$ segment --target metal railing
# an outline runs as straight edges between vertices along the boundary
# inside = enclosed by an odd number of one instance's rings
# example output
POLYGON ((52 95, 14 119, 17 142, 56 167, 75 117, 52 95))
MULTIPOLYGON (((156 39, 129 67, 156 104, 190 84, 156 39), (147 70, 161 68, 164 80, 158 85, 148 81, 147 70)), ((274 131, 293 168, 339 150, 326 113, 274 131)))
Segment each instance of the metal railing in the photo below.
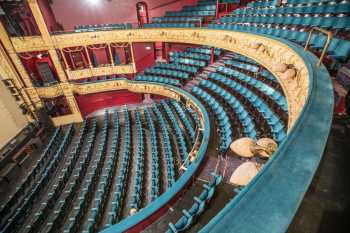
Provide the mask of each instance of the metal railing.
POLYGON ((321 65, 325 55, 326 55, 327 52, 331 41, 333 37, 333 33, 330 31, 325 30, 317 27, 313 27, 309 33, 309 34, 304 50, 307 51, 308 49, 308 47, 311 41, 312 36, 314 32, 314 31, 318 31, 327 35, 327 39, 326 41, 323 49, 318 63, 317 62, 317 66, 319 66, 321 65))

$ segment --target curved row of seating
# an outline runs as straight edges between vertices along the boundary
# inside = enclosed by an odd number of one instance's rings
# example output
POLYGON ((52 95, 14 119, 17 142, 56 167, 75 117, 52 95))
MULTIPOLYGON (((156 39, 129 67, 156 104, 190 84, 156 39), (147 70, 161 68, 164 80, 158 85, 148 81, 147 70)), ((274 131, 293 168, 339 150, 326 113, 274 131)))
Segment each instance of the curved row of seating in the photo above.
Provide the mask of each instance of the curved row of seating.
POLYGON ((263 67, 259 65, 254 61, 244 56, 232 53, 228 55, 232 58, 228 60, 226 59, 224 62, 224 66, 246 75, 250 77, 253 77, 263 83, 267 85, 275 90, 280 92, 283 93, 283 89, 281 85, 275 77, 268 70, 263 67))
POLYGON ((210 55, 196 52, 170 52, 169 55, 170 57, 183 58, 188 58, 193 59, 207 61, 207 63, 210 59, 210 55))
POLYGON ((55 152, 54 156, 50 160, 48 164, 45 168, 42 174, 40 179, 36 182, 34 187, 31 189, 30 193, 27 193, 26 197, 22 203, 21 201, 21 206, 16 208, 16 210, 2 230, 3 233, 11 232, 15 232, 20 227, 24 220, 28 215, 30 213, 31 209, 36 202, 39 194, 46 186, 49 181, 51 176, 55 174, 57 168, 60 163, 73 135, 74 131, 73 125, 70 125, 66 131, 64 136, 59 146, 55 152))
POLYGON ((184 6, 182 9, 182 11, 207 11, 216 10, 216 2, 211 2, 214 4, 206 5, 202 5, 188 6, 184 6))
POLYGON ((160 167, 159 160, 158 147, 158 143, 156 131, 153 118, 152 119, 151 113, 151 109, 145 107, 144 112, 144 113, 149 131, 150 131, 151 149, 151 168, 152 166, 151 175, 151 185, 150 200, 153 201, 157 198, 160 193, 160 167))
POLYGON ((187 58, 178 57, 170 56, 169 61, 170 59, 170 62, 182 64, 193 66, 197 67, 202 68, 206 66, 207 66, 207 62, 203 61, 204 60, 199 60, 187 58))
POLYGON ((152 18, 152 23, 174 23, 185 22, 189 23, 195 21, 201 21, 204 19, 201 17, 156 17, 152 18))
MULTIPOLYGON (((231 14, 225 16, 220 19, 221 24, 217 24, 209 25, 210 28, 245 31, 262 34, 266 34, 287 39, 304 46, 309 35, 308 31, 313 27, 320 27, 334 32, 328 51, 328 56, 339 62, 344 62, 350 56, 350 41, 342 39, 350 28, 348 12, 350 12, 350 2, 345 0, 337 2, 333 1, 325 1, 321 3, 314 1, 304 1, 305 4, 288 3, 273 7, 262 8, 258 5, 234 10, 231 14)), ((311 38, 311 47, 318 52, 323 48, 327 39, 327 35, 315 33, 311 38)))
POLYGON ((110 213, 108 213, 108 217, 107 224, 110 225, 114 224, 119 221, 120 217, 120 213, 122 208, 122 203, 126 195, 125 190, 128 184, 127 185, 128 176, 130 168, 132 151, 131 130, 130 118, 128 109, 126 107, 123 111, 124 117, 124 133, 123 137, 124 141, 122 154, 121 154, 119 159, 120 167, 118 174, 115 192, 112 195, 112 205, 110 213))
POLYGON ((145 139, 144 134, 142 126, 141 117, 139 110, 135 110, 135 122, 137 134, 137 144, 136 155, 135 160, 136 158, 135 174, 133 184, 133 194, 131 200, 130 207, 136 210, 138 210, 140 207, 142 195, 143 180, 144 176, 143 177, 144 169, 144 165, 145 147, 144 149, 145 139))
MULTIPOLYGON (((229 68, 221 66, 217 68, 217 71, 228 76, 241 81, 245 82, 254 87, 269 97, 274 101, 286 112, 288 112, 288 104, 286 99, 280 92, 260 81, 252 77, 239 72, 235 70, 229 69, 229 68)), ((220 80, 226 79, 228 78, 217 73, 212 73, 208 75, 211 78, 216 78, 220 80)))
POLYGON ((156 116, 158 120, 160 130, 162 137, 162 144, 165 160, 166 162, 167 186, 170 187, 175 183, 176 179, 175 168, 174 163, 175 163, 174 159, 173 150, 170 139, 169 132, 167 127, 166 122, 162 114, 157 105, 154 105, 152 109, 156 116))
POLYGON ((225 63, 223 64, 233 66, 238 68, 250 71, 255 73, 259 71, 259 67, 254 65, 247 64, 232 60, 227 60, 223 62, 225 63))
MULTIPOLYGON (((217 0, 198 0, 197 3, 197 5, 201 5, 216 4, 217 2, 217 0)), ((235 4, 239 5, 240 4, 240 0, 219 0, 219 3, 222 4, 235 4)))
POLYGON ((174 70, 165 69, 152 67, 153 68, 148 68, 144 70, 145 75, 153 75, 168 76, 172 78, 176 78, 178 79, 185 80, 189 78, 190 76, 188 73, 174 70))
POLYGON ((271 15, 282 14, 335 14, 348 13, 350 10, 350 3, 346 1, 341 1, 337 2, 331 1, 323 1, 322 5, 319 1, 313 3, 309 1, 305 1, 306 5, 302 5, 298 3, 296 4, 288 1, 287 5, 283 5, 280 7, 264 7, 252 6, 245 8, 241 8, 234 11, 234 13, 238 15, 257 14, 271 15))
POLYGON ((137 81, 141 81, 154 82, 167 84, 177 86, 181 85, 181 84, 180 80, 176 79, 169 78, 165 77, 156 76, 142 75, 137 75, 135 79, 137 81))
POLYGON ((252 59, 242 55, 235 53, 231 53, 229 54, 232 59, 237 60, 243 62, 249 63, 255 65, 260 65, 257 62, 252 59))
MULTIPOLYGON (((286 127, 277 114, 271 110, 269 106, 254 93, 245 87, 238 83, 232 80, 225 79, 225 81, 221 80, 220 81, 225 83, 229 88, 233 92, 238 93, 252 104, 257 111, 261 114, 268 123, 271 129, 274 138, 278 143, 282 142, 286 135, 285 131, 286 127)), ((217 85, 208 80, 202 80, 200 85, 212 86, 212 88, 218 87, 217 85)))
POLYGON ((150 23, 148 24, 144 24, 143 27, 146 28, 192 28, 196 26, 194 23, 150 23))
MULTIPOLYGON (((202 82, 201 81, 200 86, 204 86, 223 98, 223 99, 233 111, 243 127, 243 131, 245 135, 253 139, 256 139, 257 135, 256 128, 256 126, 253 120, 253 118, 249 112, 241 102, 233 95, 228 92, 222 88, 214 84, 210 85, 206 85, 210 83, 206 82, 202 82)), ((221 149, 224 151, 228 148, 231 143, 233 139, 229 138, 231 139, 221 146, 221 149)), ((197 90, 198 87, 193 87, 192 91, 201 93, 201 89, 197 90)), ((224 134, 219 136, 224 137, 224 134)), ((225 138, 223 138, 222 141, 225 141, 225 138)))
POLYGON ((191 226, 196 220, 205 210, 207 206, 212 198, 216 190, 218 185, 222 182, 222 176, 214 173, 210 173, 214 177, 213 181, 208 184, 204 184, 203 186, 203 190, 199 196, 192 199, 194 199, 194 203, 189 210, 182 210, 183 215, 175 224, 171 223, 169 223, 169 229, 165 232, 168 233, 175 233, 185 231, 185 230, 190 228, 191 226))
POLYGON ((160 68, 172 70, 178 70, 184 72, 191 73, 189 74, 194 74, 198 72, 198 68, 193 66, 179 64, 171 63, 167 63, 161 62, 163 63, 156 63, 156 65, 152 67, 156 68, 160 68))
POLYGON ((186 114, 185 111, 181 105, 176 101, 170 101, 170 102, 175 109, 185 128, 185 129, 191 140, 192 145, 194 144, 195 140, 195 131, 186 114))
MULTIPOLYGON (((87 233, 93 233, 97 228, 98 224, 102 219, 106 202, 110 189, 117 158, 116 153, 117 146, 119 138, 119 116, 117 112, 114 112, 114 125, 113 129, 111 146, 107 153, 107 142, 103 146, 99 146, 97 154, 104 153, 106 161, 105 160, 104 166, 102 163, 101 169, 98 173, 103 173, 95 179, 98 183, 94 193, 95 196, 91 198, 93 202, 85 213, 87 217, 87 221, 85 221, 85 225, 82 223, 82 232, 87 233)), ((109 121, 108 112, 105 112, 103 125, 102 132, 102 140, 106 142, 108 141, 108 129, 109 121)))
POLYGON ((97 202, 93 198, 103 166, 106 155, 107 140, 108 130, 108 113, 107 110, 104 114, 103 126, 100 133, 99 138, 99 142, 96 154, 96 158, 90 172, 87 175, 84 181, 83 188, 79 190, 79 197, 73 209, 68 216, 68 220, 64 227, 64 232, 69 233, 78 231, 82 226, 83 220, 86 215, 90 216, 90 211, 95 211, 90 208, 90 202, 92 201, 97 202))
MULTIPOLYGON (((202 46, 203 47, 192 47, 186 48, 186 51, 190 53, 198 53, 202 54, 211 55, 212 51, 211 52, 211 48, 202 46)), ((218 48, 214 48, 214 55, 218 56, 221 55, 222 50, 218 48)))
MULTIPOLYGON (((313 27, 317 26, 323 28, 329 28, 331 27, 337 29, 345 29, 350 27, 347 22, 350 20, 350 17, 326 17, 314 16, 316 17, 308 16, 308 17, 285 15, 280 15, 276 16, 267 14, 261 15, 256 15, 257 13, 252 14, 242 15, 237 15, 229 17, 224 17, 219 20, 223 23, 249 23, 264 24, 287 25, 291 26, 291 25, 307 27, 313 27)), ((346 10, 349 11, 349 9, 343 9, 346 13, 346 10)), ((300 7, 303 9, 308 7, 300 7)))
POLYGON ((72 177, 71 176, 72 180, 68 181, 65 189, 60 197, 56 202, 57 204, 53 208, 54 212, 47 217, 48 222, 46 224, 42 232, 54 232, 62 227, 64 223, 64 220, 68 214, 74 203, 74 200, 76 196, 80 186, 86 174, 87 169, 90 163, 92 157, 92 153, 93 143, 95 139, 96 135, 97 123, 97 119, 93 118, 90 122, 90 128, 85 139, 86 141, 82 148, 82 152, 80 156, 81 160, 74 169, 74 173, 72 177))
POLYGON ((201 10, 199 11, 187 11, 173 12, 169 12, 169 11, 165 13, 165 16, 168 17, 193 17, 204 16, 202 17, 214 16, 216 15, 216 11, 214 10, 201 10))
POLYGON ((87 130, 87 121, 85 120, 82 124, 77 137, 73 144, 72 149, 69 154, 67 161, 65 161, 64 166, 59 170, 60 174, 57 175, 58 179, 54 180, 54 184, 52 185, 52 189, 47 191, 46 199, 45 197, 44 200, 41 200, 39 210, 36 210, 30 223, 25 224, 25 232, 29 233, 33 233, 38 232, 41 226, 45 221, 46 217, 47 217, 62 193, 64 188, 70 177, 73 172, 76 163, 79 157, 81 150, 82 146, 83 138, 87 130))
POLYGON ((232 126, 231 126, 229 117, 222 106, 221 105, 217 100, 197 86, 194 86, 191 91, 196 96, 200 97, 200 99, 204 100, 204 104, 210 108, 215 115, 215 119, 217 123, 220 138, 218 139, 220 140, 219 145, 219 152, 221 153, 225 152, 232 142, 233 138, 232 137, 232 126))
POLYGON ((171 128, 173 129, 176 136, 177 143, 181 159, 182 159, 181 163, 182 162, 186 161, 188 154, 189 151, 186 144, 185 139, 185 138, 177 120, 171 109, 166 101, 162 100, 161 100, 160 104, 164 110, 166 114, 168 119, 169 119, 171 124, 171 128))
POLYGON ((23 180, 21 184, 16 188, 16 192, 8 198, 7 202, 1 206, 0 217, 0 222, 4 224, 4 220, 7 220, 8 215, 12 213, 14 207, 18 206, 23 198, 27 195, 27 191, 32 188, 32 186, 37 178, 41 176, 43 171, 51 156, 55 151, 60 142, 62 129, 61 127, 57 127, 50 138, 50 140, 41 154, 37 162, 33 167, 33 168, 23 180))

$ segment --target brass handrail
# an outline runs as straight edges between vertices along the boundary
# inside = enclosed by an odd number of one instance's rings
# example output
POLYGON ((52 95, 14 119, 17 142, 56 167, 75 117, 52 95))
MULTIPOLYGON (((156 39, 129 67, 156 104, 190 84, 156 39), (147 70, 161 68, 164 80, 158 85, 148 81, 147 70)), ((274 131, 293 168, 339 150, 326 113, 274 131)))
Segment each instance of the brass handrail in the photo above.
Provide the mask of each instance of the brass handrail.
POLYGON ((314 31, 318 31, 327 35, 327 40, 322 51, 319 61, 317 64, 317 66, 319 66, 321 65, 324 58, 328 50, 329 45, 333 37, 333 33, 330 31, 325 30, 321 28, 315 27, 313 27, 309 33, 309 34, 304 50, 306 51, 308 48, 309 44, 311 40, 312 35, 314 31))

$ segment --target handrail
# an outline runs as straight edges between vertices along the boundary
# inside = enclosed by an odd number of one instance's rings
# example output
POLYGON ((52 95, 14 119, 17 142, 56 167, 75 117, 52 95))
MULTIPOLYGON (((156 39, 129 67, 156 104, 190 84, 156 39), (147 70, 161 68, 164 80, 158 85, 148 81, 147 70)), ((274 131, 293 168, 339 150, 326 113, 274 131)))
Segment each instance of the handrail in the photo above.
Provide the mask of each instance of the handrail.
POLYGON ((333 37, 333 33, 330 31, 325 30, 321 28, 315 27, 313 27, 309 33, 309 34, 304 50, 307 51, 309 45, 311 40, 312 35, 315 30, 325 34, 327 35, 327 40, 325 44, 319 60, 317 64, 318 68, 321 65, 324 58, 328 50, 329 45, 333 37))

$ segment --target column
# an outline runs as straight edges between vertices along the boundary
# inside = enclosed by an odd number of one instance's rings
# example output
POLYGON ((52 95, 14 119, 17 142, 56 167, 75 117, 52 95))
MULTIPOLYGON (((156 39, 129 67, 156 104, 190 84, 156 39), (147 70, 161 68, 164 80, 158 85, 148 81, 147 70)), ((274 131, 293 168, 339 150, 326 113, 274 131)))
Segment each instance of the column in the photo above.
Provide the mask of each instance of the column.
POLYGON ((73 117, 72 122, 79 122, 83 121, 80 110, 74 96, 72 88, 70 84, 66 83, 61 83, 60 85, 64 95, 65 96, 73 117))
POLYGON ((54 46, 54 42, 52 40, 49 32, 45 23, 45 21, 42 14, 39 6, 37 0, 28 0, 29 6, 31 9, 33 15, 38 27, 41 34, 41 36, 44 42, 50 47, 49 51, 48 51, 54 65, 60 81, 62 82, 66 82, 67 80, 67 76, 58 57, 57 53, 54 46))
POLYGON ((89 68, 93 68, 90 55, 88 50, 86 46, 84 46, 84 49, 87 55, 88 62, 89 66, 89 68))
POLYGON ((113 53, 111 47, 111 45, 109 44, 107 44, 109 53, 110 57, 109 55, 110 59, 110 62, 112 66, 114 66, 114 62, 113 53))
POLYGON ((137 72, 136 67, 134 56, 133 46, 131 42, 130 41, 129 46, 131 54, 131 59, 133 67, 133 72, 136 73, 137 72))
POLYGON ((66 70, 70 70, 70 67, 65 56, 64 50, 62 49, 60 49, 61 54, 66 68, 66 70))

